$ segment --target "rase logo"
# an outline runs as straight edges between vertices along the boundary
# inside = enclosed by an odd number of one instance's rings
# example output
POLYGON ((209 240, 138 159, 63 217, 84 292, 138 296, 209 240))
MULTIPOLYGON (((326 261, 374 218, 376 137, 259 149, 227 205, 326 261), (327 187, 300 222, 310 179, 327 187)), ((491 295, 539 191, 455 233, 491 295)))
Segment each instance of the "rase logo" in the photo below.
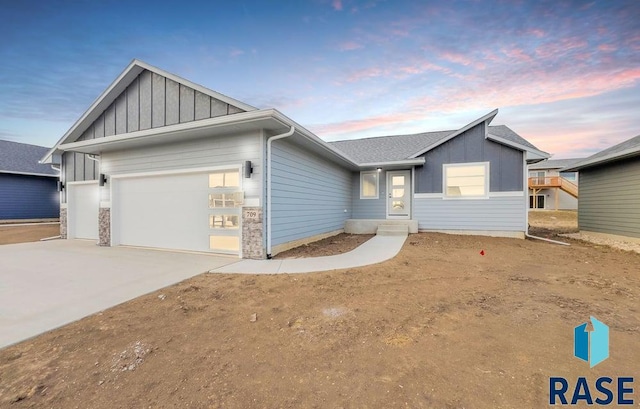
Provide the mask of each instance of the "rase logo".
MULTIPOLYGON (((613 390, 617 390, 617 405, 633 405, 634 401, 632 397, 633 391, 633 377, 618 377, 615 382, 613 378, 604 376, 595 380, 596 399, 593 398, 587 377, 578 377, 573 392, 569 392, 569 383, 564 377, 550 377, 550 387, 549 404, 575 405, 582 401, 587 404, 608 405, 614 402, 615 394, 613 390), (566 397, 571 396, 570 404, 566 397), (614 382, 617 387, 613 388, 614 382)), ((588 331, 586 322, 574 327, 574 356, 589 363, 590 369, 609 358, 609 327, 591 315, 592 331, 588 331)))
POLYGON ((591 368, 605 360, 609 357, 609 327, 592 316, 590 317, 593 328, 592 332, 587 332, 587 327, 588 323, 584 323, 574 328, 574 356, 589 363, 591 368))

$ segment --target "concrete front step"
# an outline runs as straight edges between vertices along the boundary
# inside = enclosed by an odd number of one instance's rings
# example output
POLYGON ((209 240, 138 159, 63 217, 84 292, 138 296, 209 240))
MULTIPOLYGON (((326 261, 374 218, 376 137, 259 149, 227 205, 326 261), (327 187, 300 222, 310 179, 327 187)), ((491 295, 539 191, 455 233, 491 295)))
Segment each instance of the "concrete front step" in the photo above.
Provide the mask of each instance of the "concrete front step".
POLYGON ((379 225, 376 234, 382 236, 404 236, 408 235, 409 231, 408 226, 404 225, 379 225))

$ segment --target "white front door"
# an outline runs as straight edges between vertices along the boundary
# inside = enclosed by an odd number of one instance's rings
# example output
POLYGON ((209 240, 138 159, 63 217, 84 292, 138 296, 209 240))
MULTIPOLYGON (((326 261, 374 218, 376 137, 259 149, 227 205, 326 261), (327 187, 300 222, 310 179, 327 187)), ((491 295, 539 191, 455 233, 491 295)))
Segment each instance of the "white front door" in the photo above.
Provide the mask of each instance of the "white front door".
POLYGON ((407 170, 400 171, 387 171, 387 218, 409 219, 411 214, 411 202, 410 198, 411 186, 410 179, 411 171, 407 170))
POLYGON ((98 239, 99 190, 97 181, 96 180, 95 182, 71 182, 67 183, 67 191, 68 239, 98 239))

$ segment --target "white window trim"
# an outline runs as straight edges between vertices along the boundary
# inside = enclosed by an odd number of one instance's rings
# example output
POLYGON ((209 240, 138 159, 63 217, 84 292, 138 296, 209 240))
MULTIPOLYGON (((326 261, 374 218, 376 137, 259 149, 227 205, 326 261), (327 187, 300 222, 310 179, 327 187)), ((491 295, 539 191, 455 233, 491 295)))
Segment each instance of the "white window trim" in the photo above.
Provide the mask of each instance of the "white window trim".
POLYGON ((443 164, 442 181, 443 200, 466 200, 489 199, 490 183, 490 162, 469 162, 465 163, 457 163, 443 164), (447 169, 450 167, 463 167, 466 166, 485 166, 485 191, 483 195, 471 196, 451 196, 447 195, 447 169))
POLYGON ((380 180, 380 172, 376 170, 371 170, 373 171, 361 171, 360 174, 360 186, 359 184, 360 199, 363 200, 379 199, 380 189, 379 190, 380 180), (363 176, 367 174, 375 174, 376 176, 376 195, 374 196, 363 196, 363 176))

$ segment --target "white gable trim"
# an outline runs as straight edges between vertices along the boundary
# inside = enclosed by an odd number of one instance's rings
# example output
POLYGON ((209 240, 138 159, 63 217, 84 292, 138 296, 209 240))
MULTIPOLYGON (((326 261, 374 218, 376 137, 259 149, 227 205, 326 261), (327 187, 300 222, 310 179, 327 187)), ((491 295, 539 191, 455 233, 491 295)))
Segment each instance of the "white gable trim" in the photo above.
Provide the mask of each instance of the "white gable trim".
POLYGON ((142 71, 147 70, 170 79, 181 84, 194 89, 202 93, 247 111, 255 111, 257 108, 219 93, 141 61, 134 59, 125 69, 109 86, 91 105, 85 112, 63 136, 47 153, 38 163, 52 163, 52 157, 60 145, 70 141, 74 142, 80 137, 87 127, 95 121, 131 83, 142 71))
POLYGON ((546 152, 523 145, 492 134, 487 134, 485 139, 508 146, 521 151, 526 152, 526 157, 527 161, 539 161, 544 159, 548 159, 551 155, 546 152))
POLYGON ((498 108, 489 113, 477 119, 456 131, 444 138, 424 148, 418 152, 408 157, 411 158, 415 158, 443 144, 468 130, 486 121, 486 125, 490 124, 493 119, 498 113, 498 108))

